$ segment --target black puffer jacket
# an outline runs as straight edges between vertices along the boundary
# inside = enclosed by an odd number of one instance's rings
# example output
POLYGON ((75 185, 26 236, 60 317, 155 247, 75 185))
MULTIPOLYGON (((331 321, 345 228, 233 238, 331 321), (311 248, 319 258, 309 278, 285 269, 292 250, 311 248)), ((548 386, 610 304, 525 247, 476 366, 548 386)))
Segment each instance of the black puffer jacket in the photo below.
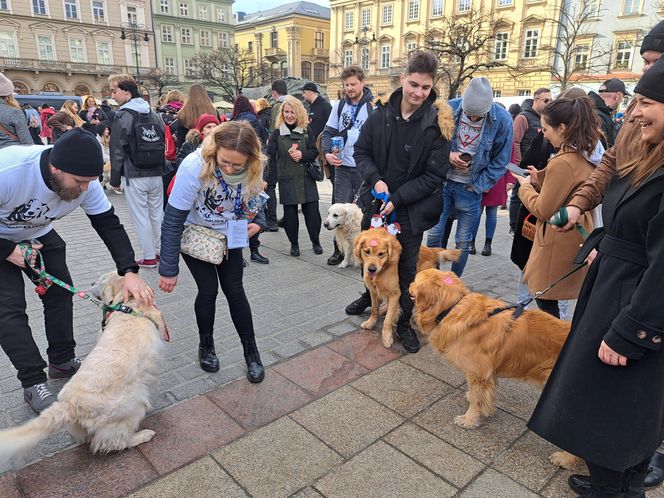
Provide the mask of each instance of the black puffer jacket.
POLYGON ((595 105, 595 110, 601 122, 602 139, 602 143, 607 150, 614 145, 616 136, 616 129, 612 115, 612 110, 607 106, 602 98, 595 92, 592 91, 587 94, 593 101, 595 105))

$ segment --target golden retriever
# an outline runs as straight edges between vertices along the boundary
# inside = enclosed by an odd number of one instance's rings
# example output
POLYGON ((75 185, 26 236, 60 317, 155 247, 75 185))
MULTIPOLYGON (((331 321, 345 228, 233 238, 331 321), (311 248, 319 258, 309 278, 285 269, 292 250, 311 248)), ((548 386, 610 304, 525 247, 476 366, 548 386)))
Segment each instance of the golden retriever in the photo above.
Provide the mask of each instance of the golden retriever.
MULTIPOLYGON (((466 375, 468 387, 467 397, 469 404, 467 412, 456 417, 454 423, 468 429, 479 427, 482 416, 487 417, 495 413, 495 391, 498 378, 513 378, 534 383, 543 387, 555 364, 561 349, 569 333, 570 323, 556 318, 540 310, 525 311, 515 320, 512 316, 513 310, 506 310, 490 317, 491 310, 505 306, 505 302, 477 293, 472 293, 454 273, 429 269, 418 273, 409 290, 414 306, 412 322, 415 327, 428 336, 432 347, 466 375), (447 316, 440 315, 448 310, 447 316)), ((550 457, 553 463, 568 468, 574 465, 577 458, 566 452, 557 452, 550 457)))
POLYGON ((350 203, 335 203, 328 208, 328 215, 323 223, 324 227, 329 230, 335 230, 335 238, 337 246, 344 256, 343 260, 338 266, 338 268, 345 268, 350 264, 355 264, 353 246, 355 237, 360 233, 363 214, 361 210, 356 204, 350 203))
MULTIPOLYGON (((148 383, 156 374, 163 347, 162 339, 169 340, 168 333, 162 314, 154 307, 138 305, 133 299, 125 304, 138 312, 141 317, 117 311, 109 315, 106 326, 102 332, 95 347, 82 362, 79 370, 60 391, 58 400, 34 419, 18 427, 0 432, 0 464, 35 446, 43 439, 65 427, 78 442, 89 442, 93 453, 106 453, 130 448, 151 440, 156 433, 150 429, 137 430, 149 407, 148 383)), ((123 277, 110 273, 101 277, 93 286, 91 293, 97 296, 107 305, 123 301, 123 277)))
POLYGON ((457 249, 432 248, 422 245, 419 252, 417 267, 417 273, 430 268, 439 269, 441 264, 447 262, 458 261, 461 251, 457 249))

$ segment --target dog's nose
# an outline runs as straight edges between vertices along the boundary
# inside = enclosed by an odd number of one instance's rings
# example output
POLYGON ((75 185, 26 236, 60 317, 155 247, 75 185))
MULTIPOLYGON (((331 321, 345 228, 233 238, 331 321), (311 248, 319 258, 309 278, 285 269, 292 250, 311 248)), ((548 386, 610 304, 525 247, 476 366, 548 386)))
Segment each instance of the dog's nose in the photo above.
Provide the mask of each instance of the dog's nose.
POLYGON ((328 228, 329 224, 326 220, 323 224, 324 226, 324 227, 328 228))
POLYGON ((377 267, 373 265, 369 265, 367 269, 369 273, 375 273, 377 271, 377 267))

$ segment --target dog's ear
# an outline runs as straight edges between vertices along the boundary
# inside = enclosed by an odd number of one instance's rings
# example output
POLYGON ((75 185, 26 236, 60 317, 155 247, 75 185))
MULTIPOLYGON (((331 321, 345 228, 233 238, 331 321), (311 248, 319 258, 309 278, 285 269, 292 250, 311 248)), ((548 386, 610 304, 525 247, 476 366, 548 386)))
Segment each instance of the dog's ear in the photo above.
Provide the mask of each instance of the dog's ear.
POLYGON ((366 237, 366 232, 362 232, 355 238, 354 245, 354 256, 357 261, 363 261, 362 251, 366 237))
POLYGON ((150 318, 157 327, 161 335, 162 339, 166 342, 170 342, 170 336, 169 331, 162 313, 156 306, 152 306, 142 312, 150 318))
POLYGON ((103 276, 101 280, 101 298, 104 303, 108 305, 122 302, 124 298, 124 277, 119 276, 114 271, 103 276))
POLYGON ((395 236, 390 236, 387 240, 388 250, 388 261, 393 264, 398 263, 401 253, 402 247, 400 243, 395 236))

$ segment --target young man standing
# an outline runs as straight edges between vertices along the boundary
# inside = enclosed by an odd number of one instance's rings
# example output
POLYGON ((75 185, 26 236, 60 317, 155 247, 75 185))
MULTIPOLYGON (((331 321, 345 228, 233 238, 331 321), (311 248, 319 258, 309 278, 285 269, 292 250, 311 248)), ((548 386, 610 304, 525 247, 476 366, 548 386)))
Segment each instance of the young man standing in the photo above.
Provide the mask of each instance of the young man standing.
POLYGON ((109 76, 109 81, 112 97, 120 106, 115 116, 111 129, 110 147, 111 163, 111 186, 117 189, 121 184, 121 177, 129 211, 141 246, 143 257, 137 261, 139 266, 156 269, 161 233, 161 225, 163 214, 163 186, 162 177, 165 173, 165 126, 160 116, 152 110, 147 102, 140 97, 137 83, 131 75, 119 74, 109 76), (148 151, 152 146, 156 146, 151 158, 148 151), (144 125, 136 125, 139 119, 146 121, 144 125), (157 148, 161 143, 161 153, 157 148))
POLYGON ((328 120, 332 107, 330 103, 324 98, 320 96, 318 88, 316 84, 312 82, 308 82, 301 88, 304 100, 309 104, 309 122, 311 129, 317 139, 323 130, 328 120))
MULTIPOLYGON (((438 66, 436 57, 429 51, 418 51, 413 54, 401 79, 402 87, 394 91, 386 105, 379 105, 366 122, 355 145, 354 158, 364 182, 360 190, 360 199, 364 214, 362 228, 367 229, 374 214, 378 213, 388 220, 394 213, 401 230, 397 237, 403 248, 398 266, 401 315, 397 323, 396 332, 406 351, 413 353, 418 351, 420 345, 416 333, 410 327, 413 304, 409 296, 408 288, 414 279, 423 232, 437 223, 442 207, 442 189, 449 167, 449 142, 453 129, 451 113, 447 106, 439 112, 434 106, 437 96, 433 88, 438 66), (382 202, 375 201, 370 189, 385 198, 382 202)), ((361 314, 371 303, 367 289, 361 297, 346 308, 347 314, 361 314)))
MULTIPOLYGON (((371 104, 373 97, 369 89, 365 87, 363 69, 354 65, 344 69, 341 75, 345 93, 345 98, 336 102, 333 106, 323 133, 321 142, 326 161, 334 172, 333 195, 332 203, 349 203, 353 202, 362 182, 362 177, 356 167, 354 156, 354 146, 358 139, 362 127, 372 112, 373 108, 371 104), (343 141, 343 147, 338 153, 332 153, 332 137, 341 137, 343 141)), ((339 251, 335 241, 334 252, 327 262, 328 265, 337 265, 343 261, 344 255, 339 251)))
POLYGON ((462 251, 459 261, 452 264, 452 269, 459 277, 463 273, 481 213, 482 193, 491 189, 505 172, 511 155, 513 138, 511 117, 505 109, 493 102, 493 91, 487 78, 481 77, 471 80, 462 98, 454 99, 449 102, 454 114, 456 128, 451 146, 450 160, 451 168, 444 190, 444 206, 440 221, 428 234, 427 243, 428 247, 440 247, 443 230, 451 209, 455 207, 457 215, 457 225, 455 237, 456 247, 462 251))

